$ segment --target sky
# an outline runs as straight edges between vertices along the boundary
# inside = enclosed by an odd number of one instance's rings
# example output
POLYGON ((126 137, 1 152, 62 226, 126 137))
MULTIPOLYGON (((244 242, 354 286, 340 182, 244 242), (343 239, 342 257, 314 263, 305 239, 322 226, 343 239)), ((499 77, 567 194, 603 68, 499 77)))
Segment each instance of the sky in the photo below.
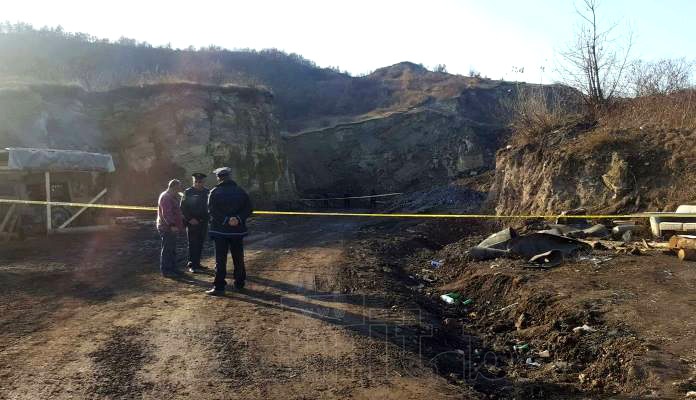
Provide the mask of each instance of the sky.
MULTIPOLYGON (((115 40, 123 36, 156 45, 171 44, 173 48, 199 47, 213 44, 226 48, 275 48, 299 54, 323 67, 333 66, 357 75, 403 61, 421 63, 427 67, 444 64, 451 73, 467 74, 473 69, 490 78, 545 83, 558 80, 557 66, 560 53, 572 39, 579 20, 576 9, 581 6, 578 0, 431 0, 425 1, 397 0, 226 0, 168 1, 152 0, 0 0, 0 21, 25 22, 37 27, 61 25, 65 31, 87 33, 97 37, 115 40)), ((598 11, 600 23, 606 27, 615 25, 616 43, 623 43, 629 31, 633 32, 632 57, 648 60, 685 57, 690 60, 695 59, 696 27, 692 20, 696 12, 696 0, 603 0, 598 11)))

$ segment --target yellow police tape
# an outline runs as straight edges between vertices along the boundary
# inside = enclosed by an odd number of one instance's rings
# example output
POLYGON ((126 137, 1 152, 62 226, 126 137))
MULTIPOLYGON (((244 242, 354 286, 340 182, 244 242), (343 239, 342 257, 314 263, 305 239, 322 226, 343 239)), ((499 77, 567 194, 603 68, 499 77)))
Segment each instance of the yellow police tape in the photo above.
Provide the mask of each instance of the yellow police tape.
MULTIPOLYGON (((332 212, 276 211, 254 211, 253 215, 276 215, 299 216, 326 216, 359 217, 402 218, 457 218, 480 219, 526 219, 541 218, 545 219, 562 217, 572 219, 602 219, 625 218, 645 218, 657 215, 665 216, 696 217, 696 214, 684 214, 652 212, 629 214, 583 215, 539 214, 521 214, 507 215, 485 214, 424 214, 402 213, 366 213, 332 212)), ((81 203, 67 202, 54 202, 12 199, 0 199, 0 204, 49 205, 54 206, 127 210, 140 211, 157 211, 157 207, 81 203)))

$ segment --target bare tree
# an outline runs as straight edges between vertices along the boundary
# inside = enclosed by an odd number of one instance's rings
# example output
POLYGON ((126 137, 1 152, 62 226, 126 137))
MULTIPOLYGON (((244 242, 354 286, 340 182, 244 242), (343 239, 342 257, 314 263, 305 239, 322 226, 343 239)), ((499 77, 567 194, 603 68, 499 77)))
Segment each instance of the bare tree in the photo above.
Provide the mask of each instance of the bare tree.
POLYGON ((599 0, 582 0, 582 8, 576 10, 581 19, 581 23, 578 28, 574 40, 561 55, 563 61, 559 67, 559 71, 563 76, 565 83, 575 88, 584 94, 586 102, 595 108, 602 107, 613 99, 621 89, 622 76, 628 64, 628 57, 632 43, 632 35, 629 34, 622 47, 614 33, 615 25, 603 30, 598 21, 599 0))
POLYGON ((691 87, 693 84, 691 79, 694 67, 693 63, 688 61, 684 58, 678 59, 663 59, 651 62, 637 61, 631 66, 630 83, 633 95, 638 96, 661 94, 669 94, 691 87))

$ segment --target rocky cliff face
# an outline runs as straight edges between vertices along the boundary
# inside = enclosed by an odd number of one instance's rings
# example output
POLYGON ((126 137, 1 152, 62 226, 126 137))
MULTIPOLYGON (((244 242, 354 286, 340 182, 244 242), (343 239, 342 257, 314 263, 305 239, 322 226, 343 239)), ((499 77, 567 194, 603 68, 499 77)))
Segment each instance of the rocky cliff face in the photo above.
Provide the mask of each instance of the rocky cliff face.
POLYGON ((492 166, 496 142, 501 131, 501 127, 472 122, 456 114, 430 109, 420 109, 338 126, 322 130, 309 132, 288 138, 289 161, 299 190, 308 193, 370 193, 374 188, 377 192, 396 191, 411 191, 445 183, 463 174, 474 174, 492 166))
POLYGON ((239 87, 213 87, 189 84, 162 84, 135 88, 131 87, 105 92, 85 92, 78 88, 59 86, 33 86, 1 91, 0 96, 0 146, 46 147, 110 152, 114 156, 117 170, 112 178, 119 200, 151 203, 153 195, 160 191, 167 179, 176 177, 188 182, 190 173, 198 171, 207 172, 218 166, 226 165, 233 168, 235 179, 252 193, 261 202, 292 196, 294 191, 274 114, 271 94, 261 90, 239 87))
POLYGON ((495 152, 508 133, 506 121, 501 112, 501 100, 512 95, 514 85, 497 83, 489 87, 463 88, 450 97, 423 99, 423 104, 404 111, 395 111, 365 116, 362 120, 304 132, 286 137, 290 167, 294 174, 298 190, 305 193, 363 193, 391 191, 411 191, 448 183, 459 177, 472 175, 494 168, 495 152))
POLYGON ((499 214, 554 213, 583 206, 597 213, 648 211, 673 211, 680 204, 692 203, 696 198, 696 179, 691 170, 696 158, 692 143, 696 137, 696 129, 674 126, 655 126, 662 121, 652 119, 652 126, 636 118, 630 118, 618 129, 614 123, 599 122, 592 125, 580 124, 548 132, 521 144, 515 144, 497 153, 495 176, 488 202, 499 214))

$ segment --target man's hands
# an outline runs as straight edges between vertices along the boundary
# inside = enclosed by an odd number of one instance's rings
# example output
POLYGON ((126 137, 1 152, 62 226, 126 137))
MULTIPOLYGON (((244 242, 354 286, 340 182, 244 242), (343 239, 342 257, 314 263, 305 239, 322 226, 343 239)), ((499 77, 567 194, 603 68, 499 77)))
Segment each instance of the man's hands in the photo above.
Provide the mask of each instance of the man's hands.
POLYGON ((230 217, 228 221, 228 225, 234 227, 238 226, 240 223, 239 219, 236 217, 230 217))
POLYGON ((199 224, 199 221, 195 218, 193 218, 189 220, 189 224, 194 226, 199 224))

